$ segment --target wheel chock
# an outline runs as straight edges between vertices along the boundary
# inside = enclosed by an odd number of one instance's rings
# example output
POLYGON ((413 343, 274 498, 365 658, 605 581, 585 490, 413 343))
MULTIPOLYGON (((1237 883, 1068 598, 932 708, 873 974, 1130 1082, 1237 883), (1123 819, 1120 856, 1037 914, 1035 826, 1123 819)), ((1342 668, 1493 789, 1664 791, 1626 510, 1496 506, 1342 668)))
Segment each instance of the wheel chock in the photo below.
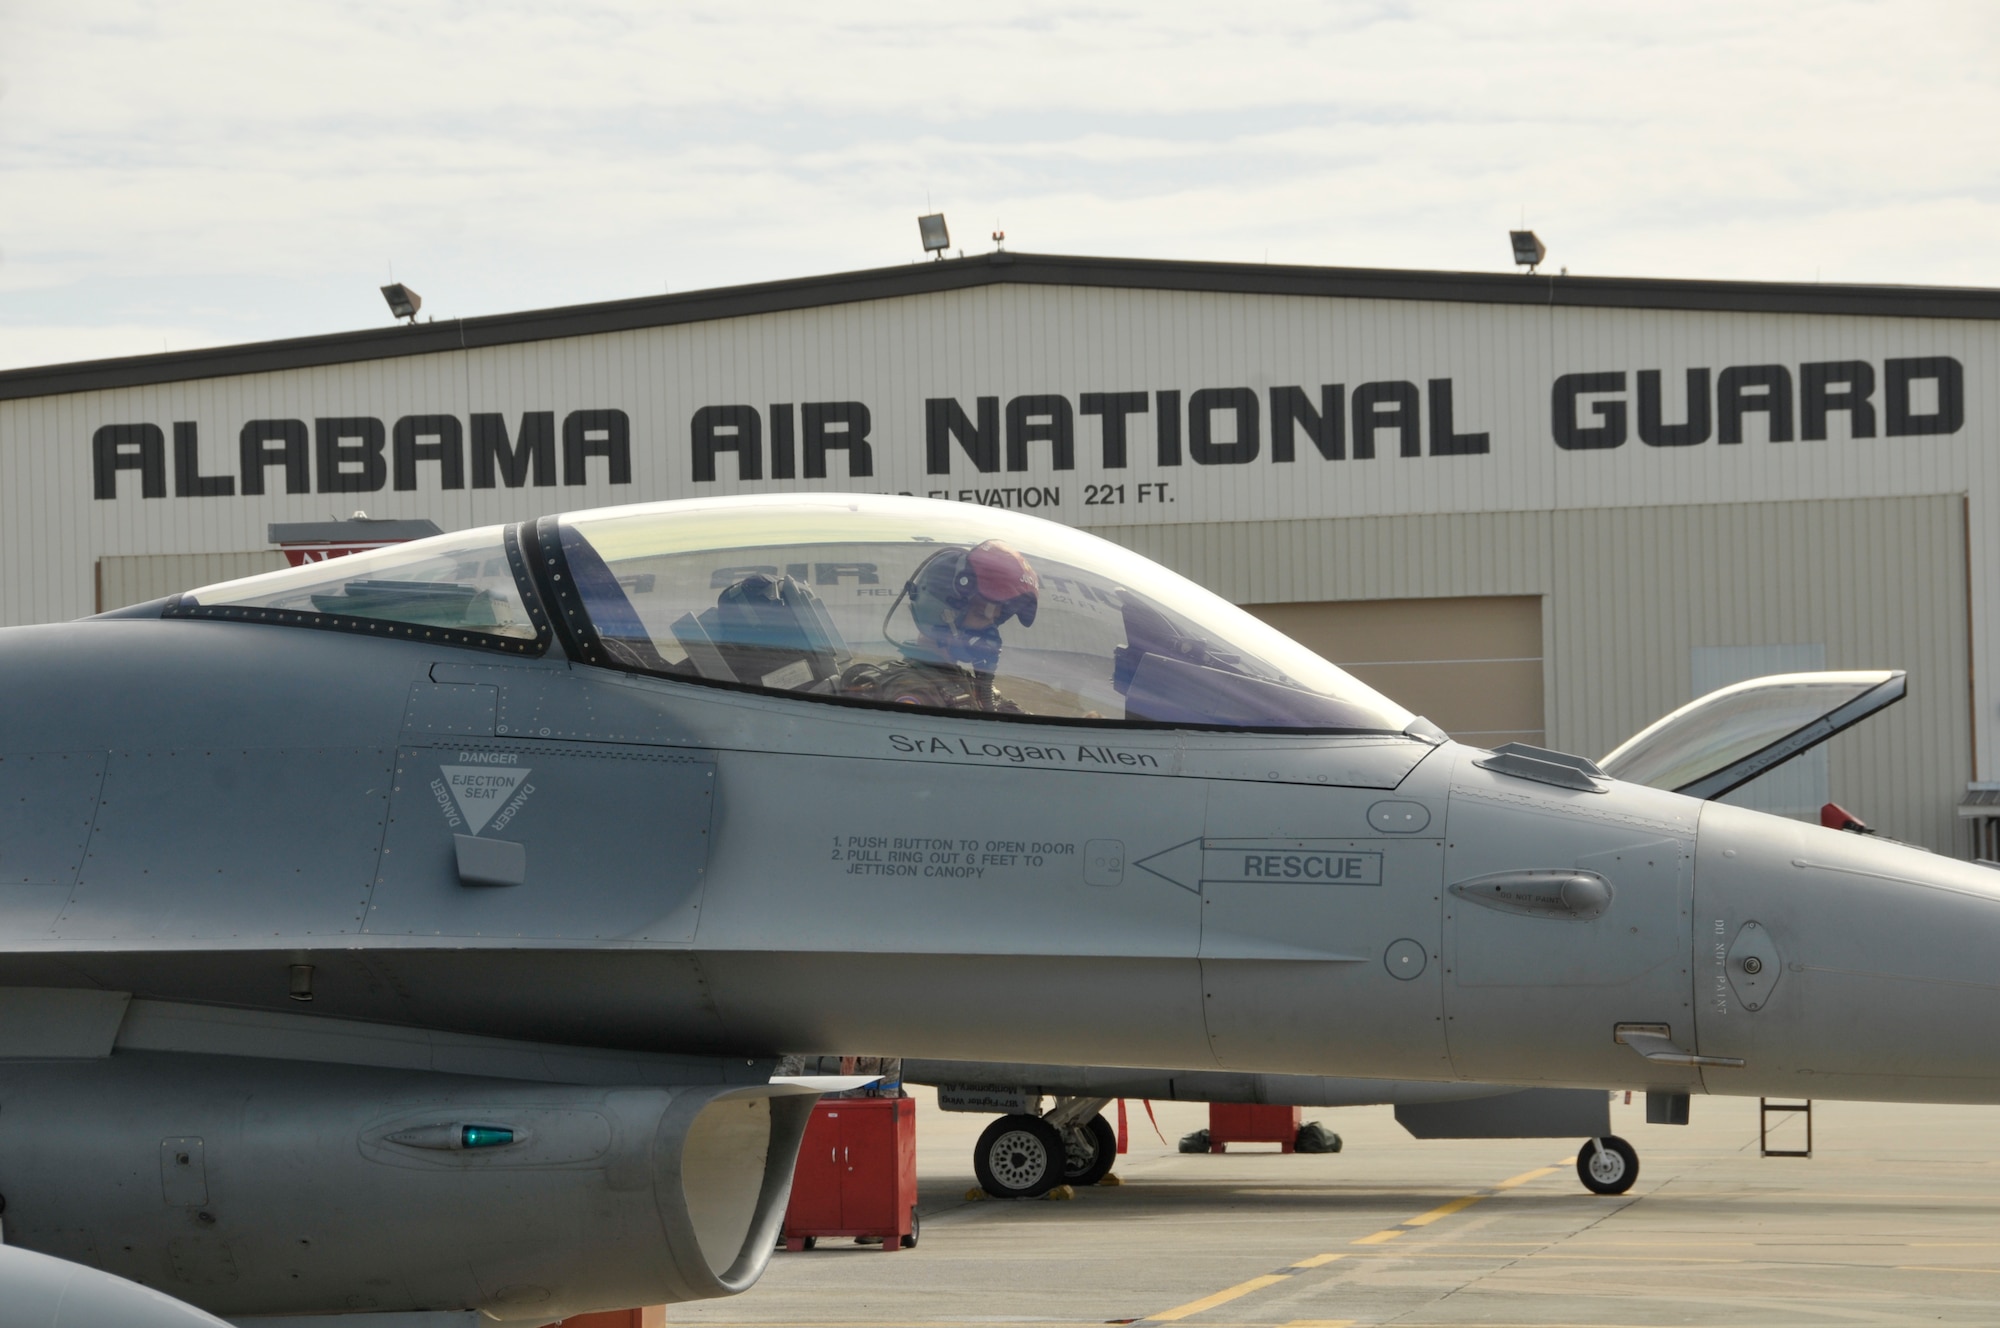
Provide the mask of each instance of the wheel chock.
POLYGON ((1076 1190, 1070 1185, 1066 1183, 1057 1185, 1048 1191, 1044 1197, 1049 1200, 1062 1201, 1074 1200, 1076 1190))
POLYGON ((1110 1172, 1096 1182, 1099 1186, 1121 1186, 1125 1184, 1122 1178, 1114 1172, 1110 1172))
POLYGON ((977 1185, 966 1191, 964 1198, 968 1201, 981 1201, 989 1197, 986 1191, 977 1185))

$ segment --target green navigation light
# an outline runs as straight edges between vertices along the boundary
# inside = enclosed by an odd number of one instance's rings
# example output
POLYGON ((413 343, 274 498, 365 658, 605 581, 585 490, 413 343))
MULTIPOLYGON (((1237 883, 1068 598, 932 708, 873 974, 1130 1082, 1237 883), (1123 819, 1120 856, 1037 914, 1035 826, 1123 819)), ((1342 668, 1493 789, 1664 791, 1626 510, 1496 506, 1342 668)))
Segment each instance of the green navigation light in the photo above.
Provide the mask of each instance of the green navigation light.
POLYGON ((512 1144, 515 1140, 515 1132, 510 1128, 491 1126, 467 1125, 462 1127, 461 1146, 465 1149, 496 1147, 512 1144))

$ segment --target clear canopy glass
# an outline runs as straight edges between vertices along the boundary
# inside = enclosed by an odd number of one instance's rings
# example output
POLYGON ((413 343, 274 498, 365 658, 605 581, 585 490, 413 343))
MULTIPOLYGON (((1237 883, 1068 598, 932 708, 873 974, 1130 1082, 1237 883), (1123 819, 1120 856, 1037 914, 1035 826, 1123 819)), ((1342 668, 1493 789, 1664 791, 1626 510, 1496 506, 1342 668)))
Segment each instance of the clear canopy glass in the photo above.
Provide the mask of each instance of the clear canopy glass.
POLYGON ((673 502, 579 513, 561 519, 561 539, 574 582, 609 656, 623 667, 766 690, 893 705, 1095 722, 1264 729, 1400 732, 1414 716, 1315 654, 1207 590, 1117 545, 1047 521, 969 505, 890 497, 800 495, 673 502))
POLYGON ((537 633, 525 612, 503 543, 503 527, 498 525, 400 544, 200 588, 183 596, 183 602, 206 607, 232 606, 348 616, 420 626, 441 627, 513 639, 533 639, 537 633))
POLYGON ((1903 697, 1907 675, 1894 669, 1768 675, 1719 688, 1667 715, 1623 743, 1598 763, 1604 772, 1618 779, 1705 798, 1720 796, 1903 697))

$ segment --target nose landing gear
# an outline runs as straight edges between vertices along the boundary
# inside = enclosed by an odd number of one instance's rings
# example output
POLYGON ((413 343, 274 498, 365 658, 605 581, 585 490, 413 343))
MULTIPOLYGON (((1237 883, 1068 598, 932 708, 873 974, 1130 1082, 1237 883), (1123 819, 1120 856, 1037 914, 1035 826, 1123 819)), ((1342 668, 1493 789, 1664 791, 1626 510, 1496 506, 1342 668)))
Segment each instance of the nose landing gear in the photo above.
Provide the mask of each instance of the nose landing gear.
POLYGON ((1582 1184, 1593 1193, 1601 1195, 1616 1195, 1627 1192, 1636 1181, 1639 1170, 1639 1161, 1635 1148, 1618 1136, 1606 1135, 1588 1140, 1578 1149, 1577 1170, 1582 1184))

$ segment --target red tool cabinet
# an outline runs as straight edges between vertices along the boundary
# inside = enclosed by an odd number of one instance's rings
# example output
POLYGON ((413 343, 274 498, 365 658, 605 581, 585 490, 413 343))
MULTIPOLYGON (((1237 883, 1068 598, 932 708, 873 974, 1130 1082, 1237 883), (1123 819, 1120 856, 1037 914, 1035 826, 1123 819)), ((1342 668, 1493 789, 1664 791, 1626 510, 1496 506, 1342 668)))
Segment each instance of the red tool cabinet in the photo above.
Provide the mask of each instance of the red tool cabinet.
POLYGON ((1302 1109, 1297 1106, 1211 1103, 1209 1107, 1209 1146, 1212 1153, 1223 1153, 1228 1143, 1274 1142, 1280 1144, 1282 1153, 1293 1153, 1302 1121, 1302 1109))
POLYGON ((819 1237, 881 1236, 885 1252, 916 1244, 915 1103, 909 1097, 825 1098, 816 1106, 802 1142, 783 1231, 787 1250, 805 1250, 819 1237))

